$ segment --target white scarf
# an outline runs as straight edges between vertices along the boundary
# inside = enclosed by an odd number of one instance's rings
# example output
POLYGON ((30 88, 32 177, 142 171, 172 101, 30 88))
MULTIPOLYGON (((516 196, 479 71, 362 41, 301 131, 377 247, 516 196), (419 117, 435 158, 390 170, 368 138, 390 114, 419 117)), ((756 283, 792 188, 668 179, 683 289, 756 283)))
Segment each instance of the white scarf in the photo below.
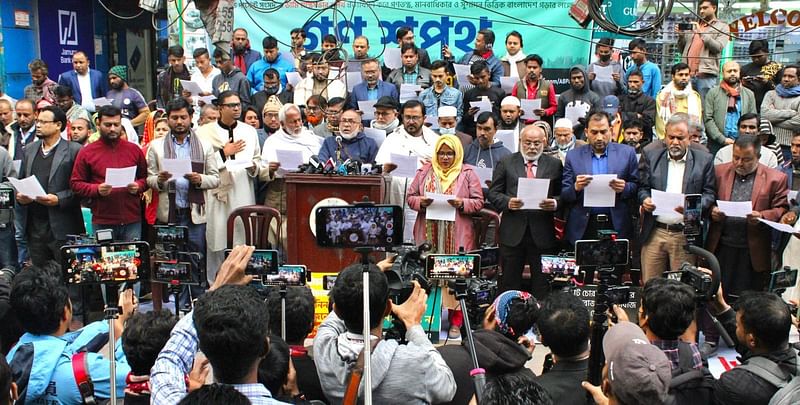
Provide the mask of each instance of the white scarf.
POLYGON ((516 63, 525 59, 526 57, 525 53, 521 50, 515 55, 506 54, 505 59, 509 62, 510 68, 510 72, 509 77, 520 77, 517 67, 516 63))
POLYGON ((692 117, 697 119, 701 118, 701 107, 699 98, 695 96, 691 83, 688 84, 684 90, 679 90, 674 87, 674 82, 670 81, 661 91, 665 92, 665 96, 661 103, 660 115, 664 122, 667 122, 672 115, 677 111, 677 99, 682 98, 688 98, 688 105, 687 114, 692 117))

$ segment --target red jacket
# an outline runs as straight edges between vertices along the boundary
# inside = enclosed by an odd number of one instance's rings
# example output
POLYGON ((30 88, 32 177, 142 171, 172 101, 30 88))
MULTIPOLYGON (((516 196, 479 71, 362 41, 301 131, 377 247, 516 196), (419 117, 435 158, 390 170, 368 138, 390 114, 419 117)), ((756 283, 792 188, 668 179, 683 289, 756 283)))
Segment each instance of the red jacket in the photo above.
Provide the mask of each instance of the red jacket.
POLYGON ((83 198, 89 199, 89 206, 92 212, 92 222, 105 225, 120 225, 138 222, 142 220, 141 211, 141 193, 146 190, 147 165, 145 157, 138 145, 127 141, 117 141, 111 145, 102 138, 82 148, 78 154, 74 165, 70 184, 74 193, 83 198), (126 188, 114 188, 108 196, 103 197, 99 195, 98 186, 105 181, 106 168, 122 168, 131 166, 137 166, 135 183, 139 185, 139 192, 135 195, 129 193, 126 188))

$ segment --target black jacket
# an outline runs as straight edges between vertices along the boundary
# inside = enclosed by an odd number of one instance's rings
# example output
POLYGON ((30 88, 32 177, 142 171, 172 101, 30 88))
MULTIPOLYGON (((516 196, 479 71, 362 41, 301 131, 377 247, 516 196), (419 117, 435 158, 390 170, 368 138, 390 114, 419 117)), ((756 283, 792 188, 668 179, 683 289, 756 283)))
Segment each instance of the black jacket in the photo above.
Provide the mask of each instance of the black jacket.
POLYGON ((535 380, 550 396, 556 403, 567 405, 580 405, 587 404, 587 400, 586 391, 581 387, 581 383, 587 379, 589 358, 577 361, 560 361, 555 363, 550 371, 539 376, 535 380))
POLYGON ((656 103, 654 99, 643 93, 639 93, 638 95, 632 96, 628 94, 619 96, 620 106, 619 110, 623 121, 623 124, 630 119, 637 118, 637 114, 641 114, 640 118, 644 124, 644 131, 643 138, 651 142, 653 135, 652 128, 655 124, 656 108, 656 103))
MULTIPOLYGON (((478 330, 473 333, 475 348, 479 366, 486 370, 487 381, 499 375, 518 373, 533 382, 536 375, 524 365, 531 357, 527 350, 510 339, 498 332, 490 330, 478 330)), ((456 382, 457 388, 456 394, 448 404, 459 405, 468 403, 474 394, 473 382, 469 374, 473 367, 465 341, 460 345, 445 345, 438 349, 442 357, 452 371, 456 382)))

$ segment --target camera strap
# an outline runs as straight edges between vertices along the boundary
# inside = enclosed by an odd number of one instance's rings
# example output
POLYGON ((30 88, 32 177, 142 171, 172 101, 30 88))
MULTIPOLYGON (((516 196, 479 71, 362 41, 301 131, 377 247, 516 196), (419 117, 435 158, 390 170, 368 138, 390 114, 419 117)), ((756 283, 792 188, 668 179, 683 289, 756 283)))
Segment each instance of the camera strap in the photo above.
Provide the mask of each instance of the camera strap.
MULTIPOLYGON (((346 378, 345 390, 342 403, 344 405, 356 405, 358 401, 359 386, 361 385, 364 369, 364 350, 362 349, 359 354, 356 361, 349 366, 348 374, 346 378)), ((373 353, 375 348, 380 340, 379 338, 375 340, 371 340, 371 353, 373 353)))
POLYGON ((84 405, 94 405, 97 403, 94 396, 94 388, 89 371, 86 358, 87 352, 85 351, 80 351, 73 354, 71 361, 73 371, 73 375, 84 405))

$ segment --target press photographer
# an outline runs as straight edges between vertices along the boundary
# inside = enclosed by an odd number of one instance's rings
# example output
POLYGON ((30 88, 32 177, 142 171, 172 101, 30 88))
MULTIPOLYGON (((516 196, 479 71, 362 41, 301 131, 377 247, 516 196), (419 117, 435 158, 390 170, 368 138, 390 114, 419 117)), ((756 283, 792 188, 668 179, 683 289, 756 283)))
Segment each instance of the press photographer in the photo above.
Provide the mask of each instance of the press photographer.
MULTIPOLYGON (((482 328, 472 333, 479 367, 486 369, 487 385, 496 377, 508 375, 515 375, 533 384, 535 376, 531 370, 525 366, 531 358, 534 345, 526 335, 533 327, 536 320, 539 308, 535 298, 528 292, 509 290, 497 297, 485 315, 482 328)), ((467 404, 475 394, 474 385, 469 372, 474 368, 466 341, 460 345, 444 345, 439 348, 442 357, 453 373, 456 380, 457 391, 450 404, 467 404)))
MULTIPOLYGON (((420 324, 426 308, 427 294, 414 281, 414 289, 409 298, 402 305, 394 305, 389 299, 389 290, 386 276, 374 265, 369 266, 370 340, 374 346, 371 353, 372 396, 374 403, 437 403, 450 401, 455 394, 456 386, 453 375, 439 353, 430 342, 420 324), (392 313, 404 323, 407 331, 405 337, 409 344, 401 345, 395 340, 381 340, 383 317, 392 313)), ((314 343, 314 357, 323 390, 331 403, 341 403, 353 377, 351 369, 363 368, 363 358, 361 354, 364 347, 363 326, 363 269, 361 264, 349 266, 340 272, 332 290, 333 310, 319 327, 314 343)), ((360 398, 362 390, 355 386, 360 398)))

